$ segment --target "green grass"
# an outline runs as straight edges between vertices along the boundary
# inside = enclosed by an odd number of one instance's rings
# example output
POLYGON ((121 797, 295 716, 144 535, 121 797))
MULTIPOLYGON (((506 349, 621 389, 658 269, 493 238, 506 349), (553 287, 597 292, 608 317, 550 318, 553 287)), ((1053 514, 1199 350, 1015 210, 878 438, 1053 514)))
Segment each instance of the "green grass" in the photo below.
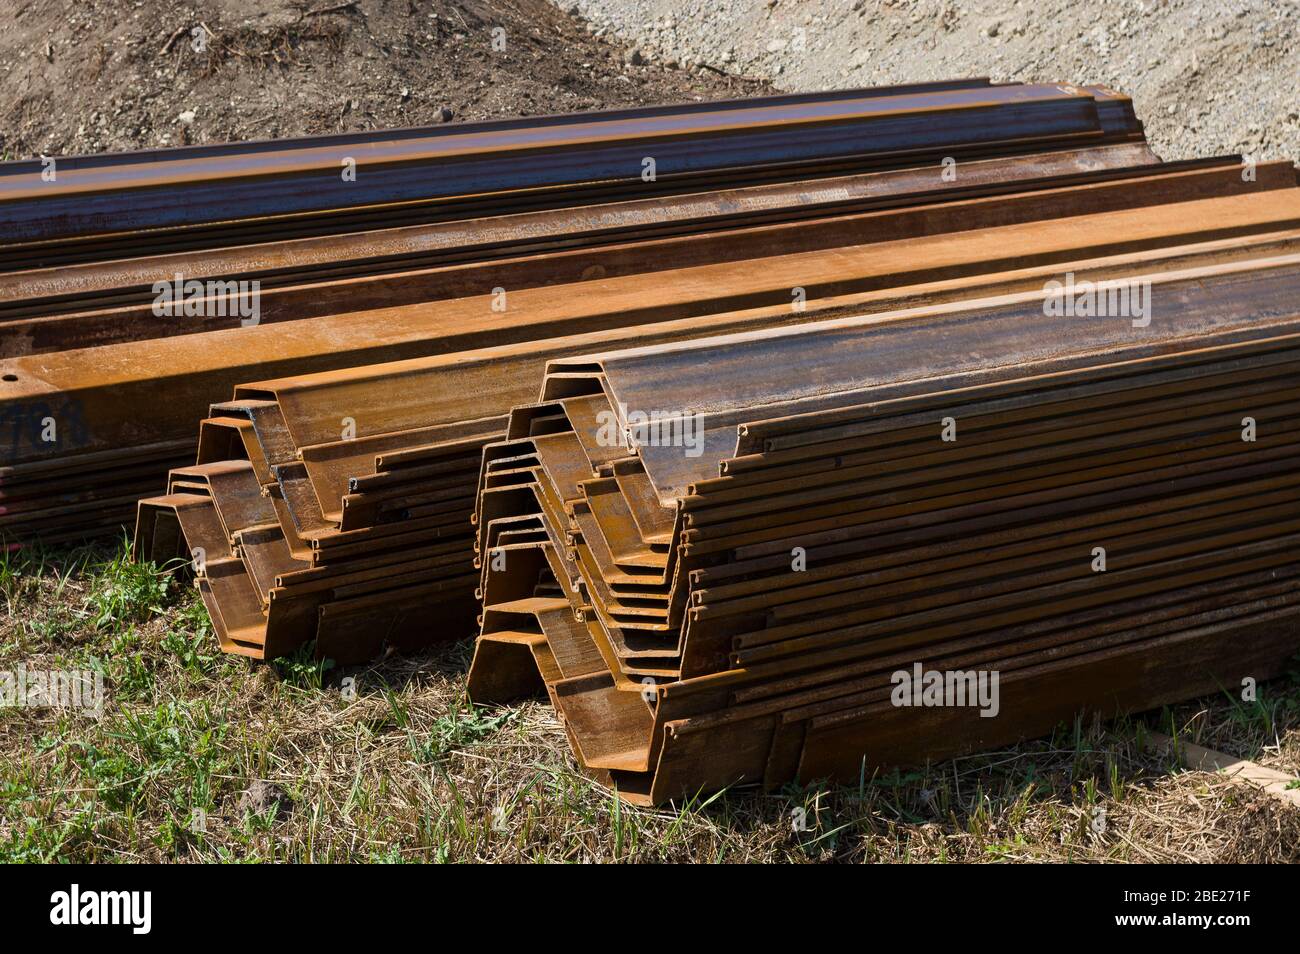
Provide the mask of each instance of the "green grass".
POLYGON ((111 550, 25 551, 0 557, 0 591, 7 614, 0 628, 0 667, 88 668, 103 673, 107 698, 103 714, 0 708, 0 862, 201 861, 367 861, 371 862, 858 861, 921 862, 1048 860, 1300 860, 1300 823, 1273 800, 1213 776, 1181 771, 1145 753, 1141 738, 1148 723, 1221 747, 1253 745, 1276 766, 1300 769, 1300 676, 1264 685, 1254 707, 1221 696, 1106 726, 1077 722, 1038 742, 913 770, 862 775, 854 786, 816 784, 764 793, 751 788, 704 794, 656 811, 634 808, 576 772, 563 731, 543 700, 503 708, 478 708, 467 701, 464 678, 469 642, 347 670, 313 658, 309 649, 268 666, 218 652, 202 602, 186 582, 129 562, 123 545, 111 550), (258 785, 271 785, 280 805, 249 800, 258 785))

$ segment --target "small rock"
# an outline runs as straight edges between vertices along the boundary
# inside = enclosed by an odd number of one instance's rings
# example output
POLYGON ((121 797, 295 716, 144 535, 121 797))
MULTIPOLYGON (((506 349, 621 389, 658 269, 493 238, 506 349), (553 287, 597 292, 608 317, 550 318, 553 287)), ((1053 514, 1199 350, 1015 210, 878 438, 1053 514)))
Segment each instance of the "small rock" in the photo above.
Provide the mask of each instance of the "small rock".
POLYGON ((190 109, 182 112, 177 116, 177 121, 184 125, 188 125, 194 122, 196 118, 196 110, 190 109))
POLYGON ((984 31, 986 35, 991 38, 998 36, 1002 25, 1000 20, 994 20, 986 25, 984 31))
POLYGON ((624 56, 624 61, 627 65, 638 66, 644 62, 643 56, 639 49, 634 48, 627 50, 624 56))
POLYGON ((263 815, 274 808, 276 820, 283 820, 293 811, 293 803, 282 789, 272 783, 256 779, 242 795, 239 804, 239 812, 263 815))
POLYGON ((449 122, 455 117, 453 112, 449 107, 443 106, 435 110, 434 117, 437 122, 444 123, 449 122))

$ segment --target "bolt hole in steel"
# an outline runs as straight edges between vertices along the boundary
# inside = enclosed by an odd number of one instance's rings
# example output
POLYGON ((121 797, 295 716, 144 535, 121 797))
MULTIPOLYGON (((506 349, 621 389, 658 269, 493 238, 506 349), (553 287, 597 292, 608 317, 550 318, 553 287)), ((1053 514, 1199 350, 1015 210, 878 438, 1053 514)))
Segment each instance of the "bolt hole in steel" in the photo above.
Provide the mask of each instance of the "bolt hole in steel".
POLYGON ((18 375, 10 373, 5 373, 0 379, 6 382, 18 382, 18 375))

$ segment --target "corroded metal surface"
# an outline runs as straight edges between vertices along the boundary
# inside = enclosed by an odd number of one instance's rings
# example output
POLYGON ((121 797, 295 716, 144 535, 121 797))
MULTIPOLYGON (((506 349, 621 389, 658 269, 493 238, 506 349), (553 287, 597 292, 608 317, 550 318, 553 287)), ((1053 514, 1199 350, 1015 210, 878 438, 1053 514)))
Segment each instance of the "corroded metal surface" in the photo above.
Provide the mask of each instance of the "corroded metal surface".
POLYGON ((0 296, 0 419, 10 434, 0 465, 0 533, 62 537, 109 527, 138 496, 135 555, 192 572, 224 651, 266 660, 314 643, 316 654, 347 664, 479 630, 469 690, 482 703, 546 691, 584 771, 646 805, 740 783, 807 782, 1012 741, 1078 715, 1144 708, 1277 671, 1300 646, 1300 311, 1300 192, 1292 166, 1219 159, 1163 164, 1147 149, 1127 98, 1100 87, 965 82, 65 161, 57 183, 32 181, 33 164, 0 167, 0 213, 9 223, 0 296), (158 326, 148 292, 171 272, 205 280, 265 282, 258 324, 205 310, 192 322, 158 326), (975 705, 899 706, 896 676, 918 669, 997 674, 1001 695, 975 705), (357 161, 356 189, 339 182, 341 149, 357 161), (660 178, 639 175, 651 155, 660 178))
POLYGON ((980 150, 1041 151, 1045 148, 1141 139, 1141 128, 1125 98, 1102 90, 1074 86, 962 83, 775 97, 759 101, 660 107, 250 144, 194 147, 148 153, 63 158, 50 179, 47 164, 37 161, 0 165, 0 208, 9 224, 8 243, 17 245, 131 230, 154 230, 241 220, 280 220, 380 204, 423 202, 514 191, 570 188, 578 184, 641 183, 645 156, 656 158, 656 181, 733 169, 841 162, 876 156, 971 156, 980 150), (350 178, 340 172, 350 161, 356 173, 350 178))
MULTIPOLYGON (((789 268, 838 248, 1070 214, 1087 201, 1099 209, 1148 205, 1172 187, 1185 197, 1247 198, 1224 160, 1159 166, 1125 97, 1097 87, 998 85, 978 80, 312 139, 0 165, 4 290, 0 318, 0 492, 13 502, 0 516, 0 531, 10 545, 38 535, 55 540, 113 528, 150 465, 163 488, 162 462, 147 449, 165 443, 183 455, 206 408, 243 382, 610 329, 765 307, 776 321, 794 283, 789 268), (211 283, 186 315, 158 314, 157 282, 211 283), (34 486, 54 463, 68 472, 45 507, 34 486), (360 176, 342 191, 339 150, 354 154, 360 176), (242 310, 247 282, 259 283, 253 322, 242 310), (939 159, 956 156, 965 164, 961 180, 948 178, 939 159), (641 161, 654 143, 658 173, 643 177, 641 161), (756 257, 786 270, 748 269, 756 257), (497 288, 510 296, 509 308, 496 309, 497 288)), ((900 282, 827 260, 818 302, 900 282)), ((284 465, 282 493, 297 494, 327 465, 309 454, 297 473, 284 465)), ((1286 171, 1266 167, 1256 192, 1280 187, 1286 171)), ((1230 215, 1204 238, 1229 235, 1245 221, 1230 215)))
POLYGON ((779 785, 909 763, 1039 734, 1080 712, 1110 713, 1155 705, 1280 671, 1300 646, 1300 429, 1300 315, 1295 304, 1300 258, 1289 255, 1148 276, 1158 321, 1136 328, 1126 316, 1081 319, 1050 314, 1043 292, 602 354, 550 362, 540 402, 512 412, 508 440, 486 447, 476 512, 483 621, 470 684, 477 701, 501 702, 544 682, 584 768, 634 802, 657 803, 743 782, 779 785), (915 668, 995 673, 1002 679, 997 711, 987 720, 971 707, 900 708, 897 674, 915 668), (662 444, 637 431, 636 408, 669 412, 699 428, 700 443, 662 444), (568 628, 542 620, 536 604, 550 589, 566 598, 568 628), (575 642, 594 648, 580 673, 547 664, 575 642), (593 420, 616 420, 614 458, 593 420), (1242 439, 1246 419, 1269 434, 1242 439), (532 536, 506 537, 522 521, 532 536))
MULTIPOLYGON (((277 510, 278 528, 269 529, 279 551, 335 573, 344 572, 351 560, 372 558, 400 562, 411 551, 416 562, 427 559, 425 547, 438 544, 460 570, 459 593, 468 600, 474 580, 465 573, 472 555, 473 534, 466 516, 472 508, 481 452, 507 434, 506 410, 531 397, 547 363, 592 348, 687 340, 738 328, 764 328, 819 316, 816 308, 779 319, 770 313, 724 315, 552 339, 527 344, 243 385, 233 401, 214 406, 207 425, 238 437, 208 440, 201 463, 235 457, 247 459, 277 510), (339 409, 345 407, 358 425, 354 434, 338 435, 339 409), (474 417, 494 409, 498 416, 474 417)), ((618 470, 616 449, 598 459, 616 471, 597 492, 591 486, 579 522, 612 528, 630 516, 650 533, 647 542, 626 531, 605 546, 634 564, 639 574, 659 563, 673 536, 671 516, 660 516, 659 492, 632 470, 618 470)), ((1172 262, 1203 264, 1202 276, 1250 251, 1279 250, 1275 236, 1140 253, 1100 263, 1083 260, 1073 266, 1082 280, 1101 275, 1148 274, 1172 262)), ((592 440, 580 445, 557 434, 533 439, 541 458, 575 482, 591 476, 590 454, 600 452, 592 440)), ((1041 285, 1051 267, 1028 275, 996 273, 946 289, 930 287, 929 301, 955 300, 1041 285)), ((257 654, 288 651, 318 634, 295 615, 292 635, 281 638, 276 588, 267 584, 258 588, 270 636, 259 639, 257 654)), ((635 578, 618 583, 632 586, 630 626, 667 625, 659 611, 635 591, 635 578)), ((873 295, 872 308, 889 318, 889 306, 914 300, 919 289, 907 286, 873 295)), ((337 640, 326 653, 347 660, 363 658, 375 649, 374 639, 347 646, 337 640)), ((397 579, 391 571, 355 581, 361 592, 393 590, 397 579)), ((568 400, 566 413, 592 425, 596 416, 590 398, 568 400)), ((726 382, 724 375, 698 390, 697 398, 726 382)), ((410 580, 412 591, 429 594, 422 576, 410 580)), ((448 589, 413 599, 450 600, 448 589)), ((557 379, 569 386, 582 375, 557 372, 557 379)), ((526 473, 528 466, 511 460, 512 473, 526 473)), ((553 540, 557 552, 565 553, 562 535, 553 540)), ((423 640, 447 632, 424 630, 423 640)), ((660 662, 644 672, 665 673, 660 662)), ((296 578, 280 581, 289 587, 305 581, 296 578)), ((1009 320, 1022 320, 1024 305, 1009 320)), ((512 547, 527 542, 512 534, 512 547)), ((249 565, 250 584, 259 575, 249 565)), ((1283 246, 1300 251, 1294 239, 1283 246)), ((539 526, 510 529, 535 532, 539 526)))

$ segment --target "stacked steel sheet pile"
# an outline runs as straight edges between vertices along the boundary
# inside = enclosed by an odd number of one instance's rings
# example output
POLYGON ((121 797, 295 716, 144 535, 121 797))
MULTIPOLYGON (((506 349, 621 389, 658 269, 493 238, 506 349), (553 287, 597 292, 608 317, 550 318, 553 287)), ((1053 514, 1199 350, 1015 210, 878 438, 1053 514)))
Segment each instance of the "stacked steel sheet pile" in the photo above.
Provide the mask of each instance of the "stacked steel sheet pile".
MULTIPOLYGON (((1178 264, 1234 262, 1246 257, 1294 250, 1300 227, 1300 201, 1289 166, 1264 171, 1278 180, 1257 195, 1234 194, 1242 181, 1238 164, 1199 170, 1159 170, 1113 183, 1072 185, 1022 196, 964 201, 958 217, 946 202, 885 211, 853 223, 860 237, 955 223, 961 227, 920 238, 885 240, 823 252, 805 252, 585 283, 583 298, 571 288, 525 290, 514 295, 524 317, 561 320, 580 333, 554 338, 240 385, 231 401, 214 405, 200 432, 198 467, 176 469, 166 495, 141 501, 136 553, 161 562, 179 553, 199 554, 199 583, 225 650, 261 658, 279 656, 315 639, 317 653, 346 663, 370 657, 386 643, 407 648, 458 634, 473 611, 469 524, 480 448, 504 435, 509 408, 532 399, 547 361, 592 350, 697 338, 725 332, 794 325, 830 315, 882 311, 910 303, 957 302, 974 295, 1042 288, 1065 264, 1081 276, 1141 274, 1178 264), (225 502, 210 474, 237 475, 242 488, 263 498, 255 512, 225 502), (789 290, 803 283, 815 296, 794 309, 789 290), (1180 195, 1227 194, 1151 206, 1180 195), (1077 214, 1085 201, 1115 211, 1077 214)), ((438 321, 462 332, 485 325, 485 302, 469 300, 440 305, 438 321)))
POLYGON ((1243 164, 1238 156, 1167 164, 1150 153, 1125 97, 1099 88, 958 83, 490 124, 139 158, 136 169, 75 163, 58 208, 0 190, 18 228, 0 321, 6 376, 5 412, 17 420, 0 527, 83 529, 178 453, 191 452, 139 502, 134 551, 143 559, 189 558, 224 651, 271 659, 314 641, 316 654, 347 663, 480 630, 469 682, 475 700, 496 703, 545 687, 584 769, 645 804, 732 784, 837 777, 1042 732, 1079 711, 1141 708, 1275 672, 1300 646, 1298 540, 1300 191, 1289 163, 1243 164), (264 279, 258 324, 218 315, 163 327, 150 320, 149 282, 191 272, 207 280, 264 279), (929 705, 929 675, 970 674, 974 705, 929 705), (174 204, 184 191, 231 197, 220 220, 203 203, 174 204), (341 147, 356 170, 361 192, 337 183, 341 147), (60 422, 58 445, 36 440, 36 416, 60 422), (125 179, 140 202, 125 206, 116 188, 125 179))
MULTIPOLYGON (((1159 167, 1125 96, 1094 87, 1000 85, 976 80, 272 142, 0 164, 0 426, 0 533, 9 544, 40 536, 51 542, 112 528, 128 517, 129 499, 160 488, 168 467, 193 461, 196 419, 240 383, 556 336, 576 325, 556 302, 586 301, 607 294, 602 282, 690 266, 831 249, 884 237, 885 211, 949 199, 947 210, 890 221, 898 237, 961 228, 962 201, 1010 192, 1050 192, 1063 183, 1103 185, 1159 167), (520 298, 526 292, 560 287, 563 296, 520 298)), ((660 303, 643 292, 604 309, 600 327, 660 320, 660 303)), ((758 300, 719 293, 712 300, 677 306, 677 316, 749 305, 758 300)), ((1211 173, 1211 162, 1178 165, 1190 175, 1211 173)), ((1208 194, 1246 190, 1220 182, 1208 194)), ((1023 205, 1008 221, 1034 217, 1023 205)))
POLYGON ((1103 88, 959 82, 63 161, 47 182, 38 163, 0 166, 0 417, 11 437, 0 465, 0 535, 66 539, 119 525, 137 497, 136 556, 189 560, 224 651, 273 659, 314 641, 316 654, 347 663, 480 630, 469 683, 475 700, 499 702, 545 687, 583 768, 646 803, 732 784, 839 776, 1041 732, 1082 709, 1140 708, 1272 673, 1297 649, 1297 402, 1300 193, 1292 166, 1227 157, 1165 164, 1150 152, 1126 98, 1103 88), (997 674, 970 686, 981 706, 929 705, 924 691, 899 695, 898 674, 997 674), (159 317, 157 284, 177 291, 200 282, 193 313, 159 317), (256 320, 245 319, 240 282, 258 281, 256 320))
MULTIPOLYGON (((449 287, 481 267, 485 285, 515 267, 531 269, 498 312, 498 294, 446 295, 438 303, 264 326, 244 344, 271 351, 277 361, 363 327, 369 337, 353 368, 267 378, 252 372, 284 366, 243 353, 244 383, 217 395, 200 429, 196 465, 174 469, 164 495, 141 501, 135 552, 161 562, 178 554, 195 557, 198 581, 223 649, 257 658, 280 656, 315 639, 317 653, 346 663, 366 659, 386 645, 409 648, 465 633, 474 612, 473 532, 470 526, 481 448, 504 437, 511 407, 531 401, 548 361, 599 350, 669 342, 1037 289, 1068 268, 1082 277, 1131 275, 1294 252, 1300 225, 1294 170, 1284 163, 1261 165, 1245 178, 1238 158, 1164 164, 1130 142, 1123 145, 971 158, 950 178, 948 164, 882 170, 784 185, 783 213, 759 225, 733 219, 737 202, 757 202, 769 215, 772 186, 736 186, 730 192, 656 200, 667 216, 700 203, 728 216, 714 228, 572 251, 442 269, 449 287), (588 278, 550 286, 539 278, 555 262, 588 278), (857 199, 825 205, 832 180, 857 199), (804 189, 823 197, 806 208, 797 199, 804 189)), ((204 334, 169 339, 169 355, 205 362, 204 334)), ((1098 117, 1121 101, 1112 94, 1087 94, 1098 117)), ((1039 144, 1051 129, 1019 131, 1023 139, 1039 144)), ((1115 121, 1130 139, 1133 123, 1115 121)))
POLYGON ((476 513, 483 618, 469 683, 475 700, 496 703, 545 685, 583 767, 633 801, 653 803, 746 781, 772 785, 859 773, 1040 734, 1081 711, 1140 709, 1274 674, 1300 649, 1300 251, 1293 245, 1231 263, 1189 260, 1101 291, 1107 315, 1070 286, 551 361, 539 401, 512 411, 506 440, 485 448, 476 513), (938 695, 921 689, 937 673, 938 695))

